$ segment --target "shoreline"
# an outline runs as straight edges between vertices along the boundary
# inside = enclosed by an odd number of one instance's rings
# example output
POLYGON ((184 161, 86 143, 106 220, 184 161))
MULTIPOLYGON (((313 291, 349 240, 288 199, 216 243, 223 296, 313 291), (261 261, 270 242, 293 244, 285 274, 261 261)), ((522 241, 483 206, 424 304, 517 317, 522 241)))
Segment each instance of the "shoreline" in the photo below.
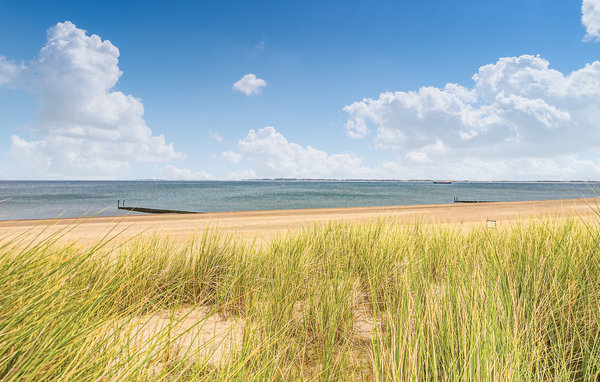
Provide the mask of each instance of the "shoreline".
POLYGON ((261 215, 277 215, 288 214, 293 215, 300 214, 304 212, 311 213, 328 213, 333 212, 337 213, 345 211, 349 211, 378 210, 382 211, 416 209, 426 209, 455 208, 459 206, 470 206, 477 205, 481 207, 486 206, 497 207, 502 205, 507 206, 511 205, 540 204, 543 206, 551 204, 554 202, 567 203, 572 202, 577 205, 581 202, 597 202, 600 209, 600 196, 589 198, 553 199, 530 200, 522 201, 493 201, 475 202, 465 201, 449 203, 396 205, 374 206, 342 207, 295 208, 285 209, 245 210, 226 211, 186 212, 185 214, 177 213, 146 213, 138 212, 137 214, 125 215, 94 215, 75 217, 37 218, 13 219, 0 220, 0 230, 2 227, 3 223, 29 223, 50 222, 54 223, 59 222, 79 222, 90 219, 95 220, 105 220, 146 218, 157 218, 186 217, 190 219, 198 218, 204 216, 225 217, 228 215, 246 215, 250 216, 261 215))
POLYGON ((384 219, 402 224, 408 224, 418 222, 426 224, 448 224, 468 229, 485 223, 487 219, 495 220, 499 227, 519 221, 543 218, 562 218, 573 215, 588 219, 596 217, 596 206, 600 204, 600 198, 582 198, 529 201, 478 203, 468 204, 463 203, 361 207, 273 210, 211 212, 199 214, 161 214, 44 219, 0 220, 0 236, 5 239, 25 234, 38 234, 42 228, 48 236, 61 230, 65 231, 61 237, 62 241, 85 243, 95 242, 116 226, 120 232, 117 240, 125 240, 141 234, 157 234, 183 240, 210 230, 217 230, 222 233, 247 240, 267 241, 279 235, 290 233, 315 224, 324 224, 331 221, 354 223, 366 223, 384 219))

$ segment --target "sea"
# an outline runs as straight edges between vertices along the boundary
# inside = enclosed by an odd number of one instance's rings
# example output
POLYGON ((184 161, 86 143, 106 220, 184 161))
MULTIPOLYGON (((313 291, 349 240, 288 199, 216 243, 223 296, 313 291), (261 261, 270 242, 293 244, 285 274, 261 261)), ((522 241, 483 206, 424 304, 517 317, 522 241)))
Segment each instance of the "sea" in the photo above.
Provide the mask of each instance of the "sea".
POLYGON ((349 181, 293 180, 213 181, 0 181, 0 220, 130 215, 137 213, 116 208, 119 199, 128 206, 200 212, 288 209, 401 205, 413 205, 453 203, 455 198, 463 200, 504 201, 518 201, 594 197, 600 193, 600 183, 592 182, 454 182, 450 184, 435 184, 431 181, 349 181))

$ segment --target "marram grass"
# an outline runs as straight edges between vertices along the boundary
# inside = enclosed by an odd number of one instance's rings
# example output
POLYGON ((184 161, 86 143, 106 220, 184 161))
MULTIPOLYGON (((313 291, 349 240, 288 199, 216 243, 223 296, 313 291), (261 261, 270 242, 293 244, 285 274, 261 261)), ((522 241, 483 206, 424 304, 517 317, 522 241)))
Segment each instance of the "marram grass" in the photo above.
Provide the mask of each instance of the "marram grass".
POLYGON ((574 219, 546 221, 500 229, 477 228, 469 232, 436 226, 400 225, 385 221, 368 225, 331 223, 277 239, 265 247, 247 246, 210 231, 183 244, 160 237, 140 238, 117 247, 108 239, 88 249, 59 244, 54 237, 40 242, 23 237, 4 242, 0 248, 0 380, 13 381, 232 380, 430 380, 595 381, 600 379, 600 227, 574 219))

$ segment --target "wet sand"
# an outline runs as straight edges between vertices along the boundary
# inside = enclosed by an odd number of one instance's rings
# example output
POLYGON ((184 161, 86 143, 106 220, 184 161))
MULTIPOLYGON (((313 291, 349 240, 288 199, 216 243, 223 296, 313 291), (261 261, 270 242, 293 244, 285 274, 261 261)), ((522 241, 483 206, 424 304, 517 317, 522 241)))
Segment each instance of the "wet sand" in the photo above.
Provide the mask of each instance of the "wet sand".
POLYGON ((499 226, 541 218, 559 218, 574 215, 587 219, 595 218, 600 205, 600 198, 537 201, 423 205, 281 210, 222 212, 187 215, 169 214, 141 215, 71 219, 13 220, 0 222, 0 238, 10 238, 24 233, 37 234, 44 230, 44 236, 63 230, 61 240, 91 243, 101 238, 113 228, 113 233, 119 232, 119 240, 127 239, 140 234, 164 234, 177 239, 186 239, 195 234, 201 234, 207 229, 217 229, 223 233, 232 234, 239 238, 261 242, 267 241, 278 235, 293 232, 301 228, 332 221, 355 222, 371 222, 383 219, 401 223, 450 224, 466 228, 485 223, 487 219, 495 220, 499 226))

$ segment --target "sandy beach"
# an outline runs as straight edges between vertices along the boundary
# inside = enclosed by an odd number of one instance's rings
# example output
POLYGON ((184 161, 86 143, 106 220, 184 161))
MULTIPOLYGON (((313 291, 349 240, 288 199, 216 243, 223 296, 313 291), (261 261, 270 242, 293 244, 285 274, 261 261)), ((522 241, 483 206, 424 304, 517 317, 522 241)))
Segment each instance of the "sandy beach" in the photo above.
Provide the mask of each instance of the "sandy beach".
POLYGON ((44 228, 44 235, 49 235, 59 230, 64 230, 61 240, 91 243, 101 238, 110 231, 119 232, 118 240, 127 239, 139 234, 163 234, 175 239, 185 239, 209 229, 217 229, 223 233, 232 234, 239 238, 261 242, 267 241, 278 235, 287 233, 315 224, 321 224, 331 221, 356 222, 368 222, 380 219, 390 220, 403 224, 419 221, 428 224, 453 224, 467 229, 479 224, 485 224, 486 220, 495 220, 499 227, 521 221, 544 218, 558 218, 574 215, 588 219, 596 216, 600 199, 567 199, 561 200, 503 202, 468 204, 450 204, 311 209, 225 212, 184 215, 173 214, 139 215, 112 217, 98 217, 70 219, 14 220, 0 222, 0 236, 5 239, 26 233, 37 234, 44 228))

